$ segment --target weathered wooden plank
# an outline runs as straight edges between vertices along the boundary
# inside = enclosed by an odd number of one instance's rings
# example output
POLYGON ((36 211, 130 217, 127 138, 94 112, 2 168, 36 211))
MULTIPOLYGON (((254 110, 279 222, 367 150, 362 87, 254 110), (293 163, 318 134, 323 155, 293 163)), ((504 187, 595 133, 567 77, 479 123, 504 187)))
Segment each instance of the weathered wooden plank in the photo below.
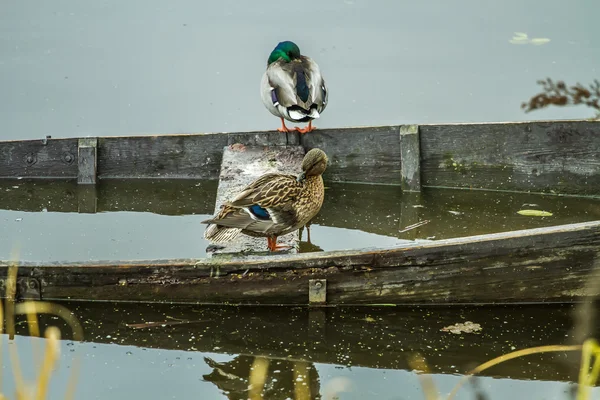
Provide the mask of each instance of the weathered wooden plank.
MULTIPOLYGON (((598 148, 600 121, 575 120, 571 121, 554 121, 420 125, 419 132, 421 156, 421 184, 425 186, 466 187, 500 190, 534 191, 598 195, 600 191, 600 165, 598 148)), ((271 131, 259 132, 121 137, 100 137, 98 145, 98 177, 167 178, 198 178, 217 179, 222 148, 243 138, 257 145, 295 145, 299 137, 294 133, 286 134, 271 131)), ((399 126, 320 129, 300 137, 301 144, 307 149, 318 146, 331 155, 330 180, 337 181, 390 184, 399 185, 403 150, 398 136, 399 126)), ((76 178, 77 174, 77 139, 47 139, 24 141, 0 142, 0 177, 76 178)))
POLYGON ((284 133, 277 131, 267 131, 265 132, 259 131, 257 132, 251 132, 229 133, 228 136, 228 145, 241 144, 247 146, 299 146, 300 144, 299 133, 295 131, 284 133))
POLYGON ((98 178, 145 178, 194 179, 217 179, 219 172, 223 147, 227 145, 228 139, 228 134, 193 134, 188 135, 165 135, 122 137, 107 137, 99 138, 98 145, 98 178))
POLYGON ((471 124, 420 125, 422 185, 433 186, 562 193, 600 195, 600 121, 540 121, 538 122, 471 124))
POLYGON ((417 192, 421 190, 420 167, 421 160, 420 149, 419 129, 418 125, 402 125, 400 129, 401 157, 401 186, 404 191, 415 191, 417 192))
POLYGON ((332 129, 318 129, 307 134, 301 135, 300 140, 306 151, 316 147, 321 149, 328 155, 329 165, 326 173, 328 181, 336 181, 389 184, 399 185, 401 173, 401 152, 398 126, 371 127, 332 129))
POLYGON ((78 173, 77 180, 78 184, 95 184, 97 180, 96 172, 97 166, 97 138, 80 138, 78 142, 78 173))
MULTIPOLYGON (((600 250, 600 221, 584 223, 443 240, 384 249, 338 252, 307 253, 290 255, 254 256, 226 259, 69 263, 21 263, 19 275, 37 278, 42 282, 42 298, 156 302, 164 301, 215 304, 308 304, 308 279, 327 279, 327 304, 365 304, 382 303, 405 304, 498 304, 540 302, 572 302, 593 294, 586 292, 585 284, 594 259, 600 250)), ((6 273, 6 266, 0 266, 0 277, 6 273)))
POLYGON ((78 168, 77 152, 78 146, 78 139, 56 139, 46 138, 42 140, 10 141, 6 141, 0 142, 0 178, 5 178, 28 177, 62 179, 67 178, 77 178, 78 168))
MULTIPOLYGON (((214 213, 215 215, 224 203, 232 199, 246 186, 256 179, 265 174, 274 172, 297 175, 301 172, 301 166, 304 155, 304 149, 300 146, 247 146, 240 143, 236 143, 224 148, 214 213)), ((230 242, 218 244, 218 247, 210 246, 207 250, 208 254, 216 254, 246 253, 258 250, 266 251, 266 239, 247 236, 242 234, 230 242)), ((287 253, 293 253, 297 252, 298 231, 279 237, 278 244, 292 247, 287 253)), ((282 139, 287 136, 281 135, 282 139)))
MULTIPOLYGON (((554 306, 486 307, 455 308, 357 307, 318 308, 318 323, 314 323, 315 309, 272 307, 210 307, 126 304, 112 304, 110 308, 101 303, 66 302, 61 304, 73 311, 80 321, 87 321, 85 337, 101 343, 112 343, 118 338, 119 344, 162 349, 191 350, 213 353, 242 355, 235 358, 238 362, 249 355, 288 360, 304 360, 309 362, 369 368, 411 370, 407 356, 414 352, 421 354, 436 373, 464 373, 476 365, 511 351, 512 344, 520 349, 563 342, 572 325, 571 308, 554 306), (468 320, 480 324, 485 334, 454 334, 440 331, 444 327, 468 320), (126 324, 143 324, 147 321, 159 322, 190 321, 182 324, 141 329, 132 329, 126 324), (523 335, 523 326, 536 332, 531 335, 523 335), (197 334, 200 326, 202 335, 197 334)), ((548 357, 531 355, 499 364, 481 375, 514 379, 561 380, 577 379, 577 368, 566 370, 562 357, 548 357)), ((49 315, 39 315, 39 325, 42 332, 49 326, 58 326, 63 333, 63 340, 72 340, 71 329, 64 322, 49 315)), ((20 316, 15 326, 17 334, 28 335, 25 316, 20 316)), ((277 375, 285 375, 290 361, 277 375)), ((232 367, 231 363, 224 363, 222 368, 232 367)), ((239 370, 231 372, 241 375, 239 370)))

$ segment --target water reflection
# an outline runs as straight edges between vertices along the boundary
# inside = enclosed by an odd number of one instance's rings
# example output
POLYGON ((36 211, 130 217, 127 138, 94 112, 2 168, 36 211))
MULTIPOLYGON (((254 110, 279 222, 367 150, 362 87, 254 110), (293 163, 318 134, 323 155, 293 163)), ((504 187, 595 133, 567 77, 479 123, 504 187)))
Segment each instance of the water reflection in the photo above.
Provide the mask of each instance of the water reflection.
MULTIPOLYGON (((331 398, 336 395, 341 399, 379 398, 402 399, 420 398, 424 395, 419 376, 408 361, 419 353, 427 363, 433 382, 442 395, 448 394, 466 371, 488 360, 516 349, 549 344, 560 344, 569 340, 573 323, 572 307, 546 306, 459 308, 413 308, 399 307, 324 309, 273 307, 205 307, 158 304, 112 304, 65 302, 63 306, 71 310, 85 328, 85 341, 74 342, 65 322, 46 315, 39 315, 39 326, 41 333, 49 326, 58 326, 63 333, 62 356, 52 394, 61 393, 75 358, 82 358, 77 391, 94 390, 98 399, 163 398, 188 398, 199 395, 208 399, 308 399, 331 398), (452 334, 441 329, 460 321, 475 321, 484 329, 478 334, 452 334)), ((578 374, 578 365, 566 363, 565 353, 526 356, 505 362, 483 372, 476 383, 488 399, 527 398, 541 391, 558 400, 578 374)), ((0 336, 5 346, 16 345, 24 364, 25 376, 30 375, 37 366, 31 345, 25 336, 29 334, 26 319, 17 316, 15 341, 9 344, 6 336, 0 336)), ((459 392, 457 399, 474 399, 475 395, 468 385, 459 392)), ((2 362, 11 389, 12 374, 7 354, 2 362)), ((599 335, 598 326, 594 325, 590 334, 599 335)))
MULTIPOLYGON (((204 257, 209 243, 203 239, 204 226, 198 222, 211 216, 215 206, 217 181, 102 180, 96 188, 82 187, 73 182, 57 181, 52 182, 0 181, 0 237, 11 237, 10 241, 0 241, 0 254, 8 255, 15 244, 19 242, 24 260, 64 260, 204 257)), ((307 230, 303 230, 300 245, 301 252, 394 246, 410 240, 432 240, 589 221, 600 220, 600 199, 529 194, 442 189, 426 189, 421 193, 402 193, 399 187, 326 182, 326 199, 320 213, 314 218, 310 227, 310 242, 307 230), (551 217, 527 217, 516 213, 525 207, 552 212, 551 217), (423 224, 414 229, 405 229, 416 224, 423 224)))
MULTIPOLYGON (((572 334, 568 329, 572 326, 571 307, 549 306, 460 308, 452 307, 412 308, 400 307, 315 309, 302 307, 220 307, 174 306, 163 304, 110 304, 67 302, 62 304, 74 312, 84 327, 86 340, 98 343, 145 346, 150 348, 208 352, 241 355, 254 355, 276 359, 324 363, 355 367, 411 370, 408 359, 416 352, 424 357, 436 373, 461 373, 492 358, 515 349, 548 344, 561 344, 572 334), (481 325, 481 332, 457 334, 446 332, 441 329, 467 320, 481 325)), ((561 360, 545 355, 536 355, 525 359, 518 359, 498 366, 486 373, 492 376, 528 379, 534 375, 539 379, 571 379, 577 377, 562 367, 561 360)), ((64 339, 70 339, 68 326, 43 314, 40 318, 40 328, 55 324, 65 332, 64 339)), ((27 326, 16 323, 16 334, 27 334, 27 326)), ((594 324, 592 334, 600 332, 594 324)), ((243 371, 236 375, 247 377, 243 371)))
POLYGON ((203 379, 214 384, 231 400, 245 400, 249 398, 280 399, 317 399, 322 398, 319 394, 321 389, 318 372, 313 363, 301 361, 294 361, 242 355, 238 355, 229 361, 219 363, 208 357, 204 357, 205 362, 213 369, 211 373, 203 375, 203 379), (249 396, 249 393, 257 393, 261 396, 249 396))

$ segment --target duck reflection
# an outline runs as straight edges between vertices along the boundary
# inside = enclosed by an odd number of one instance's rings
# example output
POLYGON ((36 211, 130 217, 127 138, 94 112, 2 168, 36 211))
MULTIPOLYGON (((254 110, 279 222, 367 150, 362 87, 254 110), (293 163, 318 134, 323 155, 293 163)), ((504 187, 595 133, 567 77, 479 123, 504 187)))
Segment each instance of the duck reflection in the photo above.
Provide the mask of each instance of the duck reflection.
POLYGON ((299 229, 299 253, 316 252, 324 251, 320 246, 316 245, 311 242, 310 231, 310 226, 314 220, 314 219, 308 223, 304 226, 299 229), (306 227, 307 240, 302 242, 303 232, 306 227))
POLYGON ((204 358, 206 364, 214 370, 210 373, 203 375, 203 379, 214 384, 231 400, 262 399, 276 400, 292 399, 299 400, 320 399, 320 380, 316 369, 313 363, 301 361, 293 361, 243 355, 239 355, 229 361, 220 363, 208 357, 204 358))

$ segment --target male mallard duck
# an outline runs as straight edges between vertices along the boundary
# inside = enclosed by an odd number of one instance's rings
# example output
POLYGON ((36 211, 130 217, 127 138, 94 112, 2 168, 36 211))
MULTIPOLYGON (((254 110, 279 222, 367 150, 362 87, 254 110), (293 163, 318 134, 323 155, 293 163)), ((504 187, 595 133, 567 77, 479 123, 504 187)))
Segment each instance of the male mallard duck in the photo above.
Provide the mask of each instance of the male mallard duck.
POLYGON ((286 247, 277 245, 277 237, 282 236, 298 229, 306 224, 319 212, 324 200, 324 187, 322 175, 327 166, 328 158, 322 150, 315 148, 306 153, 302 163, 302 173, 298 176, 274 173, 265 174, 245 187, 233 200, 224 204, 216 216, 201 223, 209 224, 205 231, 204 237, 214 242, 226 242, 232 240, 241 233, 255 237, 266 237, 269 250, 275 251, 286 247))
POLYGON ((312 120, 318 118, 326 108, 328 97, 327 87, 318 66, 311 58, 301 55, 300 50, 296 44, 290 41, 279 42, 268 58, 267 68, 262 78, 261 85, 261 97, 266 108, 274 115, 281 119, 282 126, 278 130, 285 133, 290 131, 285 124, 284 119, 293 122, 308 122, 307 128, 294 128, 301 133, 309 132, 315 129, 312 125, 312 120))

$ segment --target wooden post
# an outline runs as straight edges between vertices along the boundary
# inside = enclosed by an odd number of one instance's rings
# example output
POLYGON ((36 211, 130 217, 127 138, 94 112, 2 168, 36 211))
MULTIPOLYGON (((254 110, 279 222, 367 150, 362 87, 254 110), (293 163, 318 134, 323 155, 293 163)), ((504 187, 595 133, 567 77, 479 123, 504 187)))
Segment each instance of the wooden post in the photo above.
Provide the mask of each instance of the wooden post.
POLYGON ((401 173, 402 177, 401 186, 404 191, 421 191, 420 174, 420 150, 419 127, 418 125, 402 125, 400 129, 401 159, 401 173))
POLYGON ((77 180, 78 184, 95 184, 97 180, 96 170, 97 164, 97 138, 80 138, 78 142, 78 171, 77 180))
MULTIPOLYGON (((284 135, 277 131, 278 135, 272 135, 273 142, 269 145, 265 140, 265 136, 254 134, 236 134, 229 138, 229 145, 224 147, 215 208, 215 214, 219 212, 222 204, 235 196, 248 184, 268 172, 274 172, 297 175, 301 172, 301 164, 305 153, 303 147, 298 145, 298 133, 284 135), (292 142, 295 145, 287 145, 292 142)), ((262 253, 267 251, 267 238, 255 238, 241 234, 233 240, 225 243, 216 243, 207 249, 208 256, 226 253, 262 253)), ((278 245, 293 247, 287 253, 297 253, 298 231, 296 231, 278 238, 278 245)))

